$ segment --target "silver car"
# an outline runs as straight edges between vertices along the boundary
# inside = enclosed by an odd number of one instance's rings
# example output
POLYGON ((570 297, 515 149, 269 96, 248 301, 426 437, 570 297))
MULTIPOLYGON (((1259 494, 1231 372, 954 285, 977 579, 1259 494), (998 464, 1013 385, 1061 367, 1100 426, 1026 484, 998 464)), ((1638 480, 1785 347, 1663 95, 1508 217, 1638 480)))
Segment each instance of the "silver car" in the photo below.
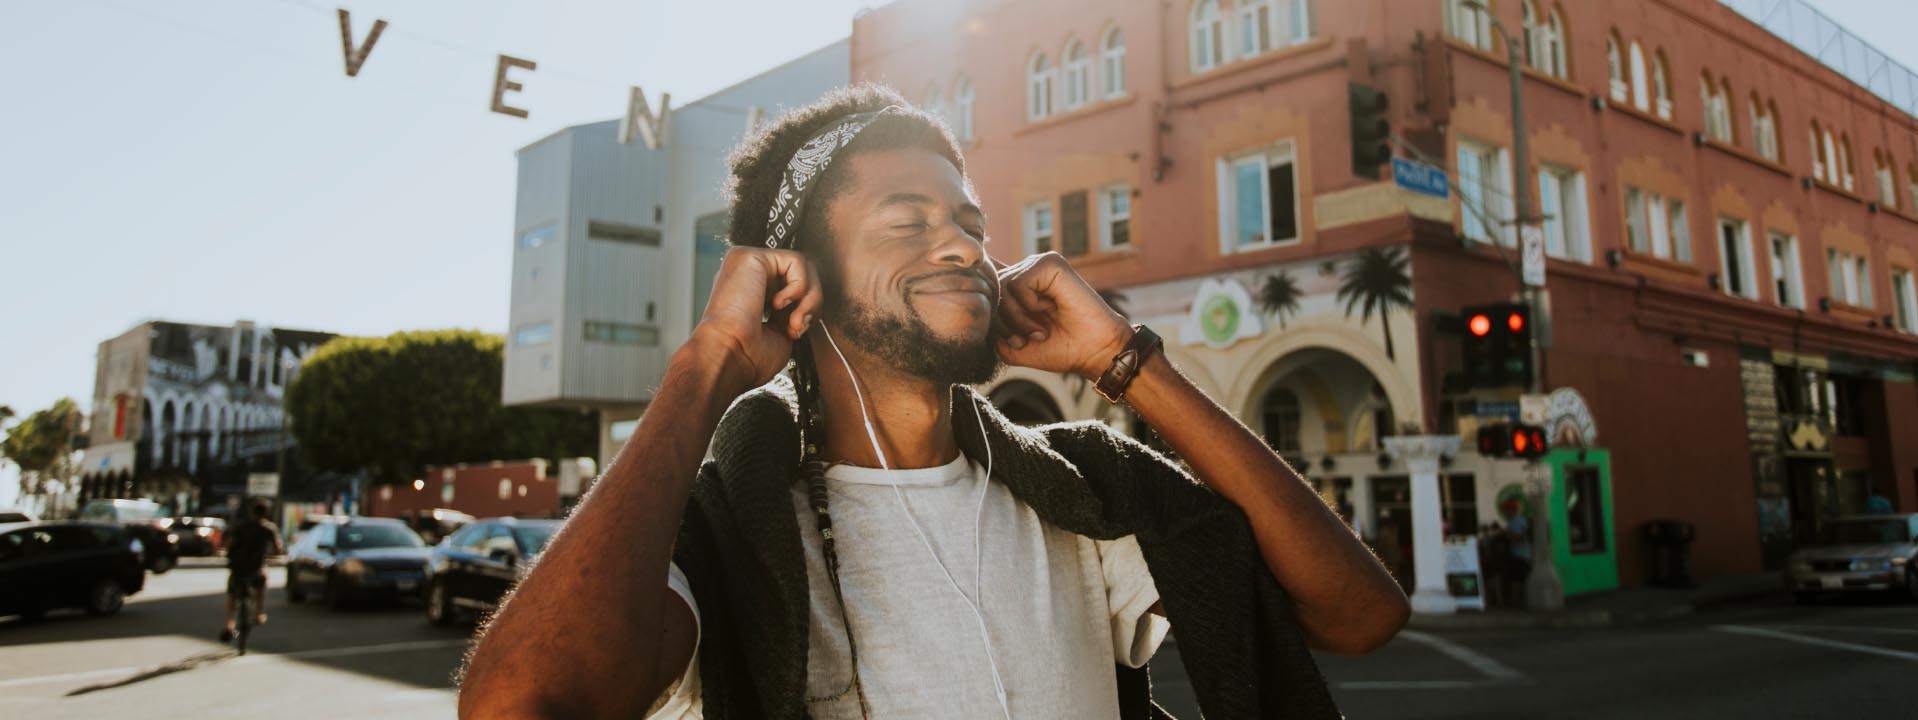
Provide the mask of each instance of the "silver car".
POLYGON ((1787 584, 1800 601, 1809 601, 1822 592, 1863 591, 1901 591, 1909 598, 1918 599, 1918 513, 1911 514, 1851 516, 1838 519, 1829 526, 1823 542, 1799 550, 1791 556, 1787 573, 1787 584))

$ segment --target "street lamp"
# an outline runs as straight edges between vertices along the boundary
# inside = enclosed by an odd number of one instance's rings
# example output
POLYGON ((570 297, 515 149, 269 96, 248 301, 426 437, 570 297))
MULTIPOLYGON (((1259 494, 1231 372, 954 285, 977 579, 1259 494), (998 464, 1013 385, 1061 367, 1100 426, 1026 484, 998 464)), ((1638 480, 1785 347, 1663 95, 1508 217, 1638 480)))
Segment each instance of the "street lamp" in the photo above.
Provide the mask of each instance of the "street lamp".
MULTIPOLYGON (((1486 15, 1492 28, 1506 44, 1508 58, 1513 136, 1515 217, 1511 220, 1515 236, 1521 238, 1521 255, 1524 227, 1538 219, 1531 212, 1529 158, 1524 123, 1522 81, 1523 76, 1520 43, 1516 42, 1482 0, 1462 0, 1462 6, 1486 15)), ((1532 504, 1536 515, 1532 524, 1533 566, 1526 583, 1528 608, 1557 609, 1563 606, 1563 584, 1556 571, 1549 541, 1549 524, 1550 472, 1539 473, 1536 483, 1529 483, 1538 495, 1532 504)), ((1534 395, 1543 391, 1542 367, 1539 361, 1538 332, 1530 334, 1529 350, 1534 370, 1528 391, 1534 395)), ((1520 291, 1533 319, 1543 318, 1536 289, 1525 282, 1520 270, 1520 291)))

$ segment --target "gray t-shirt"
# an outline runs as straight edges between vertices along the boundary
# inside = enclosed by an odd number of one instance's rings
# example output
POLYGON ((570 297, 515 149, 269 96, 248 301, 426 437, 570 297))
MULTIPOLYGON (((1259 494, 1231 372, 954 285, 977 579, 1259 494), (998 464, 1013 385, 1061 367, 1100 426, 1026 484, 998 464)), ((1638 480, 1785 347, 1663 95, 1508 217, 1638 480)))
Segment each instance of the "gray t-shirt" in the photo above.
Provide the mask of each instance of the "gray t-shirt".
MULTIPOLYGON (((1098 542, 1048 525, 999 483, 986 483, 984 468, 962 457, 942 467, 893 471, 837 465, 827 475, 846 609, 859 644, 861 680, 874 717, 967 718, 1002 717, 991 668, 995 662, 1014 718, 1118 718, 1114 662, 1140 668, 1155 653, 1169 626, 1149 610, 1159 599, 1134 537, 1098 542), (989 662, 977 618, 959 594, 979 598, 992 651, 989 662), (974 519, 979 518, 982 556, 975 595, 974 519), (907 511, 926 535, 923 543, 907 511)), ((845 631, 832 593, 817 529, 802 488, 794 487, 793 502, 800 519, 811 592, 807 697, 829 697, 846 688, 850 676, 845 631)), ((697 655, 648 718, 702 718, 697 655)), ((856 695, 835 701, 806 703, 809 715, 820 720, 861 717, 856 695)), ((668 584, 699 614, 683 574, 673 566, 668 584)))

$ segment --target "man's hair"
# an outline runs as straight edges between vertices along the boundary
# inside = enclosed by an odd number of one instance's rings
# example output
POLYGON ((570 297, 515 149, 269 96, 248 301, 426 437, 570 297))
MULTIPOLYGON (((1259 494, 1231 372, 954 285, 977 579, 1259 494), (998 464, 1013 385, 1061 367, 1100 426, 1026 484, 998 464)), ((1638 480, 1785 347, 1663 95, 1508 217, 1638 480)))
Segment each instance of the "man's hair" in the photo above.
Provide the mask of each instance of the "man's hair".
POLYGON ((892 89, 868 82, 829 91, 816 101, 790 111, 752 133, 728 157, 730 173, 723 190, 731 206, 728 234, 731 245, 763 248, 769 231, 769 213, 790 159, 808 139, 850 115, 896 105, 901 109, 887 114, 859 133, 855 140, 837 153, 823 175, 815 179, 797 228, 793 247, 816 257, 824 249, 819 241, 828 236, 826 210, 833 198, 846 190, 846 159, 863 152, 920 147, 948 159, 964 178, 966 169, 956 141, 942 120, 917 108, 892 89))
POLYGON ((256 518, 265 518, 270 514, 271 506, 269 501, 262 499, 257 499, 251 504, 250 509, 251 515, 256 518))

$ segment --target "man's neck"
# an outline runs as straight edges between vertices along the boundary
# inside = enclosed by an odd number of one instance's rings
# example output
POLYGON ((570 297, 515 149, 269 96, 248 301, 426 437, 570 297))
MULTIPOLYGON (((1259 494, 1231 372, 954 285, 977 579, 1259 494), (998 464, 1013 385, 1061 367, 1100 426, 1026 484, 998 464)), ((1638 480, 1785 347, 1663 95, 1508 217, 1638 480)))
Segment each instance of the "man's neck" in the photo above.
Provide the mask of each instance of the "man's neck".
POLYGON ((826 423, 826 443, 819 451, 823 460, 873 468, 885 466, 895 469, 938 467, 955 460, 960 452, 952 428, 949 385, 902 373, 856 349, 842 347, 860 382, 857 394, 844 367, 830 348, 814 348, 826 423), (871 419, 873 435, 884 452, 885 463, 876 455, 866 430, 865 419, 871 419), (862 392, 866 411, 862 417, 860 402, 862 392))

